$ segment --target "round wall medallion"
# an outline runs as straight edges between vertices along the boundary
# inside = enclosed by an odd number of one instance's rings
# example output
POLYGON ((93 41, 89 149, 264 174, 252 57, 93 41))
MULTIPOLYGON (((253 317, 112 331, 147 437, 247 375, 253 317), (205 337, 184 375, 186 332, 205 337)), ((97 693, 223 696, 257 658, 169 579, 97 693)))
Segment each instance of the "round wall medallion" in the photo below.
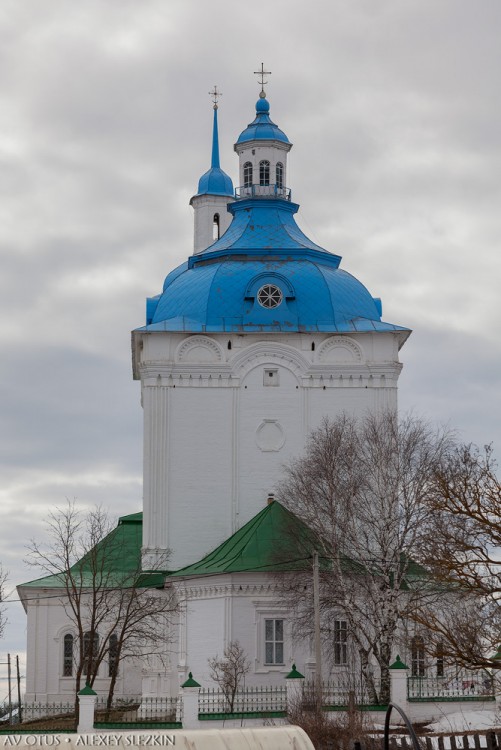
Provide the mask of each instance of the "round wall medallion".
POLYGON ((265 284, 258 290, 257 297, 259 304, 264 307, 269 309, 278 307, 281 303, 283 299, 282 292, 278 286, 270 284, 265 284))

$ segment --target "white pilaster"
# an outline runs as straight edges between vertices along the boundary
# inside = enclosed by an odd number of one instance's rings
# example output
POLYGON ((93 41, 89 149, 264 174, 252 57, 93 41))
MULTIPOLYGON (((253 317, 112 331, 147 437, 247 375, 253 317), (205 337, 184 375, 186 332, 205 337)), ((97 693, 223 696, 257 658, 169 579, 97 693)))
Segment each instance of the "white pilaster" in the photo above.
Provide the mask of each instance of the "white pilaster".
POLYGON ((144 460, 143 464, 144 480, 143 552, 143 568, 149 570, 163 567, 168 548, 169 486, 168 482, 169 456, 169 389, 155 380, 154 384, 145 383, 143 390, 144 428, 144 460))

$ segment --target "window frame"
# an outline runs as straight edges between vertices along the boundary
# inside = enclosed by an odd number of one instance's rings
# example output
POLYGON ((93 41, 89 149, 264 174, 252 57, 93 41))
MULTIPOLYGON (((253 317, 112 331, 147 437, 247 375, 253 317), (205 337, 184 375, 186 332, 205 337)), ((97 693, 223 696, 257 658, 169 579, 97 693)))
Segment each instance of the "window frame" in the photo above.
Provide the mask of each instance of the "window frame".
POLYGON ((259 305, 266 310, 270 310, 278 308, 282 303, 284 299, 284 294, 281 289, 277 284, 268 282, 262 285, 257 291, 256 296, 259 305))
POLYGON ((262 187, 268 187, 270 184, 270 160, 264 159, 259 162, 259 185, 262 187))
POLYGON ((90 657, 93 662, 94 661, 99 652, 99 632, 86 631, 83 635, 83 642, 82 675, 85 677, 88 671, 88 661, 90 657))
POLYGON ((108 647, 108 676, 112 677, 115 671, 115 663, 116 665, 116 674, 118 675, 119 670, 118 649, 118 637, 116 633, 112 633, 109 638, 108 647))
POLYGON ((424 677, 426 674, 424 639, 421 635, 413 635, 411 642, 411 677, 424 677))
POLYGON ((72 678, 74 675, 74 664, 75 642, 74 633, 68 632, 63 635, 62 664, 62 669, 61 674, 63 678, 72 678), (67 653, 66 645, 71 642, 71 652, 67 653), (70 671, 67 671, 68 667, 70 671))
POLYGON ((284 185, 284 166, 282 162, 277 162, 275 170, 276 178, 276 185, 278 190, 283 189, 284 185))
POLYGON ((445 677, 445 661, 444 644, 440 641, 438 641, 436 649, 436 677, 445 677))
POLYGON ((344 666, 348 665, 348 624, 346 620, 340 619, 334 619, 333 642, 333 660, 335 666, 344 666))
POLYGON ((252 162, 248 161, 243 164, 243 187, 247 188, 252 187, 253 181, 253 166, 252 162))
POLYGON ((287 609, 269 601, 260 599, 252 602, 255 608, 255 647, 254 674, 269 674, 274 672, 286 675, 290 669, 289 663, 292 659, 290 629, 289 613, 287 609), (283 654, 284 662, 274 664, 266 662, 266 643, 265 620, 283 620, 283 654))
POLYGON ((281 617, 264 618, 264 666, 285 666, 285 618, 281 617), (277 626, 280 622, 280 628, 277 634, 277 626), (271 653, 271 659, 268 659, 268 653, 271 653), (280 660, 277 655, 277 649, 279 655, 281 658, 280 660), (271 629, 267 628, 270 623, 271 629), (270 645, 271 650, 267 649, 270 645))
POLYGON ((213 216, 212 237, 213 241, 216 241, 220 239, 220 215, 217 211, 213 216))

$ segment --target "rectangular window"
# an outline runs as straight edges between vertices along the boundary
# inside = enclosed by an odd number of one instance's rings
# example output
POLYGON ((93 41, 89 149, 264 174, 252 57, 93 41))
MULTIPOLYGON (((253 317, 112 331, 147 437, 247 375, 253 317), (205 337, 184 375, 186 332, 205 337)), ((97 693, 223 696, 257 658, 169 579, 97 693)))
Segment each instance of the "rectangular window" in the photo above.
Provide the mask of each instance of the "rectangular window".
POLYGON ((284 664, 284 619, 265 619, 265 664, 284 664))
POLYGON ((347 622, 343 620, 334 620, 334 663, 337 665, 347 665, 347 622))
POLYGON ((278 369, 264 369, 263 378, 263 386, 279 386, 279 376, 278 369))

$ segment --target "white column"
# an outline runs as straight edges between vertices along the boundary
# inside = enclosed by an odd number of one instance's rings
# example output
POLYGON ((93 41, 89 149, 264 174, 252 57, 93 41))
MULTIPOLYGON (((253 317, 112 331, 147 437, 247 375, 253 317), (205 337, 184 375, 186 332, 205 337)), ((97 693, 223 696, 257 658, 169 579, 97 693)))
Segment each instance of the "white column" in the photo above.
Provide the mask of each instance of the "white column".
POLYGON ((160 568, 168 547, 168 474, 169 452, 169 423, 168 425, 170 389, 157 382, 149 383, 143 385, 144 433, 144 457, 143 461, 144 483, 143 542, 143 568, 148 569, 160 568))
POLYGON ((291 672, 286 677, 287 701, 287 710, 289 714, 294 714, 301 708, 301 704, 303 700, 303 696, 304 676, 296 669, 296 665, 294 663, 291 672))
POLYGON ((86 733, 94 731, 95 706, 97 697, 97 694, 88 685, 78 693, 79 707, 79 720, 77 730, 80 733, 86 733))
MULTIPOLYGON (((395 662, 389 666, 390 676, 390 698, 392 703, 398 705, 407 715, 408 711, 407 686, 407 680, 409 669, 401 660, 397 654, 395 662)), ((403 725, 404 721, 398 712, 394 710, 392 713, 392 722, 403 725)))
POLYGON ((200 724, 198 716, 199 707, 198 702, 200 688, 200 684, 194 680, 191 672, 190 671, 188 680, 181 686, 181 694, 183 702, 183 717, 182 721, 183 725, 183 729, 196 729, 200 728, 200 724))

